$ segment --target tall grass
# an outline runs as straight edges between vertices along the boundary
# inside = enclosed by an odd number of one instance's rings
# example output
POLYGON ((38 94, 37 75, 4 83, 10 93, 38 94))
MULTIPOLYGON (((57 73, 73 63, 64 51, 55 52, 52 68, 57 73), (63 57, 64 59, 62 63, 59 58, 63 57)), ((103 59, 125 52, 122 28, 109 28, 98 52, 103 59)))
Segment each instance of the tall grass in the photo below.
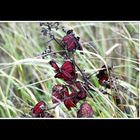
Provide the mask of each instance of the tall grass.
MULTIPOLYGON (((78 66, 87 73, 91 74, 100 69, 103 64, 108 65, 113 65, 113 69, 112 76, 114 80, 115 89, 107 90, 113 96, 103 95, 99 89, 104 88, 100 86, 95 75, 91 76, 90 82, 95 86, 95 92, 91 91, 89 92, 93 95, 92 99, 90 96, 85 99, 92 107, 94 111, 94 118, 134 118, 138 117, 139 111, 139 40, 139 23, 135 22, 97 22, 65 22, 61 23, 69 29, 73 29, 76 35, 80 36, 84 51, 84 55, 81 55, 78 50, 75 54, 75 59, 78 66), (116 106, 114 98, 115 96, 119 97, 121 101, 120 105, 116 106)), ((42 100, 50 107, 54 106, 51 100, 51 92, 53 85, 60 83, 65 83, 61 80, 54 78, 54 72, 52 68, 48 63, 52 58, 57 60, 59 64, 62 64, 63 58, 59 53, 54 56, 49 56, 43 60, 36 57, 43 52, 48 45, 52 46, 54 50, 60 50, 59 46, 54 43, 56 42, 51 42, 47 45, 48 39, 41 34, 39 23, 25 22, 23 23, 9 22, 7 23, 0 23, 0 117, 7 118, 17 118, 22 117, 25 113, 27 117, 31 117, 31 108, 33 108, 36 103, 42 100)), ((68 112, 67 108, 62 103, 53 110, 49 110, 51 114, 58 118, 76 118, 76 113, 83 101, 80 101, 77 105, 77 107, 68 112)), ((55 32, 57 40, 61 39, 65 34, 59 30, 55 32)), ((81 80, 80 76, 78 80, 81 80)))

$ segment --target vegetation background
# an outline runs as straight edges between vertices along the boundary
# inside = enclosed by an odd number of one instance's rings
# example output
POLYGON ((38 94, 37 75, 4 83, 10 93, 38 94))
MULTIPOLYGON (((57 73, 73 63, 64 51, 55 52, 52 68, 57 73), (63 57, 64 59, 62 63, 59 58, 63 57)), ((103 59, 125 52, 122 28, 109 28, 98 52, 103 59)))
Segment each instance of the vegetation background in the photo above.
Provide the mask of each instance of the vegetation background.
MULTIPOLYGON (((112 76, 114 80, 115 89, 107 90, 107 92, 113 96, 103 95, 99 90, 95 92, 90 91, 94 98, 87 97, 86 101, 91 105, 94 111, 94 118, 136 118, 139 114, 139 22, 59 22, 68 29, 73 29, 75 34, 80 37, 80 43, 82 44, 84 51, 84 55, 82 55, 76 50, 75 57, 76 62, 81 69, 90 74, 94 73, 101 68, 104 63, 108 65, 113 65, 113 69, 112 76), (118 105, 115 104, 114 97, 118 97, 122 102, 118 105)), ((55 59, 61 65, 63 62, 63 57, 59 54, 48 56, 43 60, 37 58, 50 44, 54 51, 62 49, 53 42, 47 43, 49 39, 41 34, 41 28, 38 22, 1 22, 0 25, 0 118, 10 118, 31 117, 31 110, 37 102, 43 100, 49 107, 53 107, 51 93, 53 85, 60 83, 64 83, 62 80, 54 78, 54 72, 52 68, 48 63, 51 59, 55 59)), ((83 101, 80 101, 77 105, 77 107, 69 111, 66 108, 62 103, 55 108, 49 111, 52 114, 57 118, 76 118, 76 113, 83 101)), ((93 75, 90 80, 98 89, 101 88, 105 89, 99 85, 96 75, 93 75)), ((61 40, 65 33, 60 30, 54 31, 57 40, 61 40)))

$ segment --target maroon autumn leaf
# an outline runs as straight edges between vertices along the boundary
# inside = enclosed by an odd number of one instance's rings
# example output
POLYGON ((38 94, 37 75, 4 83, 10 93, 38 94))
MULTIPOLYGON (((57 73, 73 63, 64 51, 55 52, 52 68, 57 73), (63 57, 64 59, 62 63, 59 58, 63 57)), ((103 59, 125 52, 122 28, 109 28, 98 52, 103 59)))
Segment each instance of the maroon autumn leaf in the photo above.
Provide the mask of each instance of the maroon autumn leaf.
POLYGON ((76 104, 81 100, 77 98, 77 92, 74 92, 70 94, 64 94, 66 95, 65 98, 64 103, 68 110, 69 110, 74 107, 76 107, 76 104))
MULTIPOLYGON (((100 70, 98 74, 96 75, 98 79, 100 85, 101 85, 107 88, 111 88, 111 86, 109 82, 108 83, 109 77, 109 76, 107 72, 106 66, 105 65, 101 67, 105 69, 100 70)), ((110 71, 111 69, 109 66, 108 70, 110 71)))
POLYGON ((64 100, 64 104, 68 110, 69 110, 77 105, 75 104, 74 100, 74 97, 71 96, 73 95, 70 95, 65 98, 68 98, 64 100))
POLYGON ((52 102, 55 103, 59 102, 59 100, 61 101, 64 100, 64 97, 65 95, 69 95, 67 87, 63 85, 55 85, 52 90, 52 102), (56 97, 54 98, 54 97, 56 97), (57 98, 55 99, 55 98, 57 98), (57 100, 57 99, 59 99, 57 100))
POLYGON ((50 61, 51 66, 54 68, 57 73, 55 76, 55 78, 59 78, 62 79, 69 84, 70 84, 74 83, 77 77, 77 74, 76 73, 74 64, 69 60, 66 60, 62 66, 60 67, 62 68, 59 68, 55 61, 50 61))
POLYGON ((77 113, 77 117, 80 118, 89 118, 93 117, 94 112, 91 106, 89 106, 91 105, 87 103, 83 103, 80 107, 80 108, 77 113))
POLYGON ((51 61, 49 62, 51 66, 55 69, 56 72, 60 72, 60 70, 58 66, 55 61, 51 61))
POLYGON ((45 110, 47 106, 46 106, 45 102, 41 101, 40 102, 36 104, 34 108, 32 110, 32 116, 35 117, 43 117, 41 118, 45 117, 45 110))
POLYGON ((75 98, 81 100, 86 98, 87 97, 86 88, 85 86, 82 82, 78 81, 77 81, 73 84, 75 85, 69 85, 69 87, 71 90, 74 95, 75 93, 75 98))
POLYGON ((62 42, 65 47, 65 50, 66 48, 69 52, 73 52, 77 49, 80 50, 84 50, 83 49, 80 43, 79 42, 80 37, 79 39, 79 37, 75 37, 74 33, 73 35, 73 30, 69 30, 67 33, 67 35, 63 37, 63 38, 62 42))
POLYGON ((84 87, 83 87, 81 82, 79 81, 78 81, 74 84, 76 84, 76 86, 79 90, 77 97, 79 99, 85 99, 87 96, 87 94, 84 87))

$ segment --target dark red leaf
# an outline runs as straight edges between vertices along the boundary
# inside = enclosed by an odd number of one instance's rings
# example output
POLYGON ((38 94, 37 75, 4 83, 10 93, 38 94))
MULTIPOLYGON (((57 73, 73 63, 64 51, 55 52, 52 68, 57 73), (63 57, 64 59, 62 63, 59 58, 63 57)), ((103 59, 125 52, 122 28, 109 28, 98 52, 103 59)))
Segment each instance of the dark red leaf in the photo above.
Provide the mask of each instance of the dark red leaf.
POLYGON ((81 82, 79 81, 77 81, 76 84, 76 86, 79 90, 77 97, 79 99, 83 99, 87 97, 86 91, 85 91, 84 87, 83 87, 81 82))
POLYGON ((94 112, 93 111, 92 106, 91 108, 90 104, 86 103, 83 103, 80 107, 80 108, 77 113, 77 117, 80 118, 86 118, 93 117, 94 112))
POLYGON ((52 97, 52 102, 55 103, 59 102, 59 99, 61 101, 64 100, 64 96, 69 94, 67 87, 63 85, 55 85, 52 90, 52 95, 53 97, 52 97), (57 99, 54 99, 57 98, 57 99), (55 97, 55 98, 54 97, 55 97), (57 100, 58 99, 58 100, 57 100))
POLYGON ((64 103, 68 110, 69 110, 73 107, 75 107, 75 104, 72 98, 68 98, 70 99, 66 99, 64 102, 64 103))
MULTIPOLYGON (((101 85, 107 88, 111 88, 110 83, 109 85, 107 81, 109 80, 109 76, 107 72, 107 69, 106 69, 105 65, 101 67, 104 68, 105 68, 105 69, 98 71, 100 72, 96 75, 100 84, 101 85)), ((111 69, 109 66, 108 68, 109 72, 111 69)))
POLYGON ((73 64, 70 60, 66 60, 68 61, 65 61, 63 65, 62 65, 60 69, 59 68, 55 62, 53 61, 50 62, 50 64, 51 64, 54 69, 55 67, 55 69, 57 73, 55 76, 55 78, 59 78, 64 80, 66 82, 70 84, 74 83, 77 77, 77 76, 74 65, 73 64))
POLYGON ((59 68, 55 61, 51 61, 49 62, 51 66, 55 69, 56 72, 59 72, 59 68))
POLYGON ((59 100, 62 101, 65 98, 60 94, 59 93, 55 92, 52 94, 52 102, 55 103, 59 102, 59 100), (54 97, 56 97, 54 98, 54 97), (57 98, 55 99, 55 98, 57 98))
POLYGON ((79 39, 81 38, 77 37, 77 39, 71 30, 70 32, 68 32, 66 36, 65 35, 62 41, 65 47, 69 52, 74 52, 77 48, 79 50, 83 50, 81 44, 80 46, 79 39))
POLYGON ((45 117, 45 112, 44 112, 47 106, 46 106, 45 102, 41 101, 40 102, 36 104, 34 108, 32 109, 32 113, 33 117, 45 117))
POLYGON ((74 100, 74 102, 75 104, 81 100, 86 98, 87 97, 87 93, 86 92, 85 87, 83 87, 82 82, 78 81, 77 82, 76 80, 75 85, 68 85, 68 86, 72 92, 71 96, 75 98, 73 98, 74 100))

